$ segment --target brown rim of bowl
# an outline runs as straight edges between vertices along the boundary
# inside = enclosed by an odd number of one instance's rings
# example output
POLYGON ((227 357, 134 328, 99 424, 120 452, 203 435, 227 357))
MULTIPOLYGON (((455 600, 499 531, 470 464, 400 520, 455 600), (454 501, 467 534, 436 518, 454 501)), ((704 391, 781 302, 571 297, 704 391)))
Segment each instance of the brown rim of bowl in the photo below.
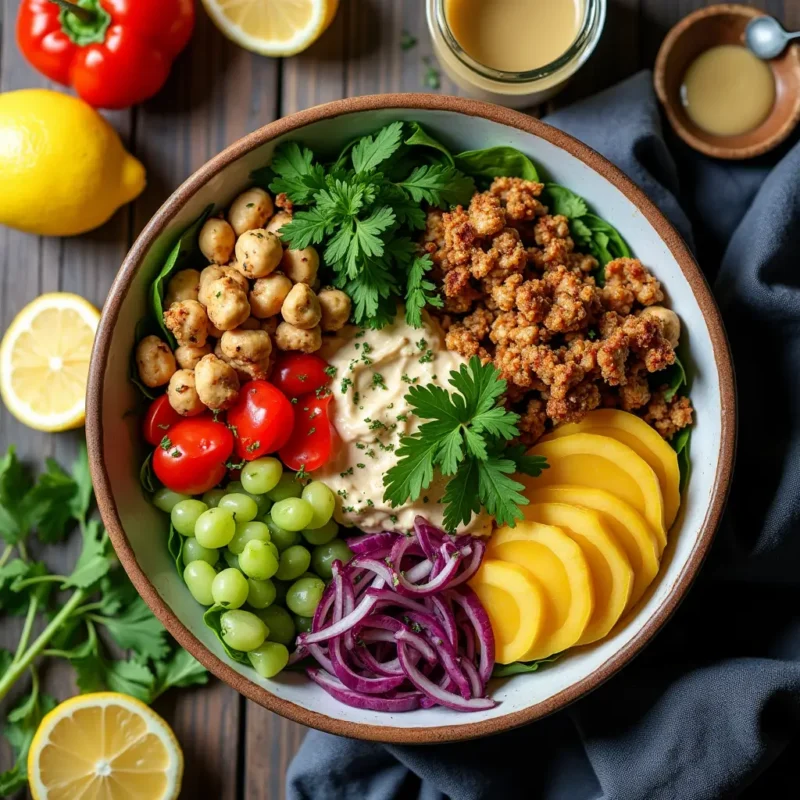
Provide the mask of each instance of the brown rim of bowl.
POLYGON ((269 124, 234 143, 191 175, 162 205, 133 244, 111 288, 97 332, 89 374, 86 426, 90 463, 99 509, 117 554, 137 590, 174 638, 216 676, 258 704, 298 723, 337 735, 391 743, 419 744, 461 741, 510 730, 555 712, 601 685, 638 654, 676 609, 694 579, 708 551, 725 506, 733 469, 736 425, 734 370, 721 316, 707 284, 685 243, 658 209, 631 180, 601 155, 571 136, 536 119, 499 106, 456 97, 419 94, 385 94, 340 100, 298 112, 269 124), (697 541, 671 592, 632 639, 590 675, 546 700, 502 717, 458 725, 421 728, 390 727, 344 721, 311 711, 278 697, 237 672, 207 649, 185 626, 158 593, 140 567, 119 518, 103 456, 102 387, 114 326, 141 259, 186 201, 223 168, 256 147, 312 123, 352 113, 383 109, 450 111, 499 123, 544 139, 571 154, 605 178, 635 204, 668 247, 692 289, 709 328, 720 384, 722 413, 719 463, 710 502, 697 541))
MULTIPOLYGON (((760 156, 781 144, 792 132, 800 120, 800 95, 796 99, 791 114, 773 134, 756 143, 736 147, 723 144, 712 144, 690 130, 675 111, 667 89, 666 70, 667 59, 679 38, 694 24, 706 18, 725 14, 753 18, 769 15, 765 10, 740 4, 717 4, 699 9, 683 18, 669 30, 658 51, 653 71, 654 89, 672 128, 685 143, 702 154, 715 158, 727 160, 743 160, 760 156)), ((792 59, 796 69, 800 69, 800 49, 790 42, 786 48, 776 59, 792 59)), ((770 64, 771 71, 776 74, 774 65, 770 64)))

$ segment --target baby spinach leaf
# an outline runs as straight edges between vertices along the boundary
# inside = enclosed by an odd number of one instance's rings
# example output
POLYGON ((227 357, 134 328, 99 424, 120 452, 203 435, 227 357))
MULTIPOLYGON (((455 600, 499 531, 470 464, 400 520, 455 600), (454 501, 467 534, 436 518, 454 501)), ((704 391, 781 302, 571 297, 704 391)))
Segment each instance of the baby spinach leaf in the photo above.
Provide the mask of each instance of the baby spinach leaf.
POLYGON ((691 427, 687 426, 677 433, 673 438, 670 443, 677 453, 680 477, 679 488, 680 493, 682 494, 688 482, 690 475, 691 468, 690 457, 690 443, 692 431, 691 427))
POLYGON ((176 570, 181 577, 183 573, 182 552, 184 541, 183 537, 177 532, 171 523, 167 544, 167 549, 175 564, 176 570))
POLYGON ((222 638, 221 623, 221 617, 228 609, 222 606, 216 605, 209 608, 204 614, 203 618, 205 625, 211 629, 215 633, 227 655, 231 658, 240 663, 251 665, 247 653, 229 647, 222 638))
POLYGON ((139 476, 141 485, 146 493, 152 495, 157 489, 160 483, 155 475, 152 464, 153 452, 150 452, 147 456, 141 466, 139 476))
POLYGON ((404 141, 405 144, 412 147, 423 147, 432 148, 442 154, 444 162, 450 166, 455 166, 455 162, 453 157, 449 150, 442 144, 431 136, 416 122, 407 123, 411 133, 404 141))
POLYGON ((588 208, 584 199, 579 196, 566 187, 552 183, 547 183, 545 187, 545 194, 550 213, 553 215, 562 215, 571 220, 582 217, 588 213, 588 208))
POLYGON ((492 677, 496 678, 509 677, 517 674, 532 673, 538 671, 539 667, 557 660, 561 654, 559 653, 544 659, 528 662, 514 662, 510 664, 496 664, 492 673, 492 677))
POLYGON ((672 399, 681 388, 687 385, 687 379, 684 367, 676 354, 674 365, 673 363, 659 378, 659 386, 665 376, 667 388, 664 393, 664 400, 668 402, 672 399))
POLYGON ((455 165, 462 171, 471 176, 490 179, 497 177, 517 177, 532 181, 539 182, 539 177, 536 168, 530 158, 518 150, 508 146, 498 146, 479 150, 465 151, 455 156, 455 165))
POLYGON ((200 229, 213 208, 210 204, 195 222, 190 225, 180 236, 157 275, 151 287, 150 298, 150 312, 160 328, 163 336, 174 350, 176 343, 172 334, 166 327, 163 320, 163 302, 166 292, 166 286, 169 280, 174 273, 189 266, 199 258, 198 237, 200 229))

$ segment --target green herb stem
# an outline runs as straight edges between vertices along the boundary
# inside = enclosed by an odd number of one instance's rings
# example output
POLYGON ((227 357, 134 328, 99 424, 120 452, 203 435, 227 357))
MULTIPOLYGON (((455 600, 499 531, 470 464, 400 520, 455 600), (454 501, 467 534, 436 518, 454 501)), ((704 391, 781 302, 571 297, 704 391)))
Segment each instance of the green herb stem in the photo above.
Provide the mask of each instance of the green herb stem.
POLYGON ((0 569, 6 564, 10 557, 13 551, 13 545, 7 545, 3 552, 0 556, 0 569))
POLYGON ((64 583, 69 579, 65 576, 61 575, 52 575, 48 574, 25 579, 15 584, 14 588, 18 591, 23 588, 40 583, 53 582, 64 583))
POLYGON ((16 651, 12 663, 13 664, 20 660, 28 644, 38 608, 38 598, 33 594, 30 599, 28 609, 23 627, 16 651))
POLYGON ((51 639, 86 597, 84 590, 78 589, 69 599, 44 630, 22 656, 16 660, 0 680, 0 701, 6 696, 16 682, 39 654, 43 652, 51 639))

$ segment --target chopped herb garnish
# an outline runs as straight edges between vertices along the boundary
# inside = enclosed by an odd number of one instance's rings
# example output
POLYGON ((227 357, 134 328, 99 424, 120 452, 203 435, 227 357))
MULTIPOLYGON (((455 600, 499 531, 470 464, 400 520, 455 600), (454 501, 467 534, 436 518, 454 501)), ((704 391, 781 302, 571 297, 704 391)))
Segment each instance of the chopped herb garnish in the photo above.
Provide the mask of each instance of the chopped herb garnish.
POLYGON ((255 203, 254 203, 250 202, 252 203, 247 203, 245 207, 248 208, 253 208, 255 205, 255 203))
POLYGON ((168 436, 164 436, 160 443, 160 447, 166 451, 168 451, 173 445, 171 441, 168 436))
POLYGON ((389 390, 382 375, 376 372, 377 373, 373 373, 372 384, 373 388, 380 388, 384 390, 389 390))
POLYGON ((366 449, 366 445, 364 443, 358 442, 356 444, 356 448, 360 450, 362 450, 366 449))
POLYGON ((257 440, 246 446, 246 450, 251 453, 255 451, 260 448, 261 445, 259 440, 257 440))
POLYGON ((324 371, 327 376, 331 377, 335 377, 338 371, 337 367, 333 366, 334 365, 330 365, 326 367, 324 371))
POLYGON ((390 515, 390 517, 389 518, 392 523, 395 524, 398 522, 398 517, 395 515, 390 515))
POLYGON ((307 379, 307 374, 297 374, 297 379, 302 382, 305 382, 307 379))
POLYGON ((312 435, 316 432, 316 428, 314 427, 312 427, 308 430, 307 435, 307 436, 311 436, 312 435))
POLYGON ((349 467, 348 469, 340 473, 340 477, 343 478, 354 474, 354 471, 352 467, 349 467))
POLYGON ((291 398, 290 402, 293 404, 297 404, 298 402, 298 398, 294 397, 295 398, 291 398))
POLYGON ((301 464, 301 468, 295 473, 294 479, 297 481, 301 481, 309 479, 310 475, 306 470, 305 464, 301 464))
POLYGON ((353 385, 352 379, 345 377, 341 382, 340 389, 340 393, 345 394, 349 387, 353 385))
POLYGON ((369 423, 369 430, 373 431, 376 430, 386 430, 387 426, 379 420, 371 420, 369 423))
POLYGON ((403 422, 407 421, 408 417, 406 413, 402 413, 397 416, 397 420, 401 422, 403 422))
POLYGON ((375 451, 371 448, 365 452, 365 455, 370 458, 375 458, 375 451))
POLYGON ((356 465, 358 469, 363 469, 367 466, 365 464, 361 463, 357 463, 356 465))

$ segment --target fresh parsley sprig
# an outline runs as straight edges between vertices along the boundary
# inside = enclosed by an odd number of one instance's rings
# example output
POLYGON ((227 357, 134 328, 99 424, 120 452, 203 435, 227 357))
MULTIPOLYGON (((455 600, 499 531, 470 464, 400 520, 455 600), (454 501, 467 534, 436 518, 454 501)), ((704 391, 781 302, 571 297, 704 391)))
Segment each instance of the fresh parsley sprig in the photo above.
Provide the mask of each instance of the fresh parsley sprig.
POLYGON ((524 447, 507 445, 520 434, 517 425, 520 416, 501 405, 506 382, 491 364, 482 365, 476 356, 469 363, 450 373, 449 384, 455 391, 449 392, 439 385, 411 386, 406 398, 417 417, 426 420, 415 433, 402 437, 397 451, 398 461, 384 476, 384 499, 395 507, 416 499, 431 485, 436 471, 449 478, 442 500, 445 507, 444 526, 449 532, 468 522, 483 506, 499 525, 514 525, 523 515, 519 507, 529 503, 521 492, 525 487, 511 477, 516 471, 537 477, 548 465, 543 457, 525 455, 524 447))
MULTIPOLYGON (((294 142, 280 144, 270 166, 270 191, 286 193, 296 207, 292 221, 282 228, 282 237, 295 249, 321 245, 326 280, 348 293, 353 302, 353 322, 378 329, 394 319, 398 300, 406 302, 406 318, 410 325, 421 326, 421 311, 426 305, 441 306, 442 302, 433 283, 425 277, 432 265, 429 257, 420 254, 413 240, 426 223, 423 203, 445 208, 458 203, 466 204, 476 189, 473 179, 452 166, 452 159, 436 148, 416 123, 397 122, 348 144, 333 163, 323 164, 311 150, 294 142)), ((262 170, 256 178, 265 179, 262 170)))

